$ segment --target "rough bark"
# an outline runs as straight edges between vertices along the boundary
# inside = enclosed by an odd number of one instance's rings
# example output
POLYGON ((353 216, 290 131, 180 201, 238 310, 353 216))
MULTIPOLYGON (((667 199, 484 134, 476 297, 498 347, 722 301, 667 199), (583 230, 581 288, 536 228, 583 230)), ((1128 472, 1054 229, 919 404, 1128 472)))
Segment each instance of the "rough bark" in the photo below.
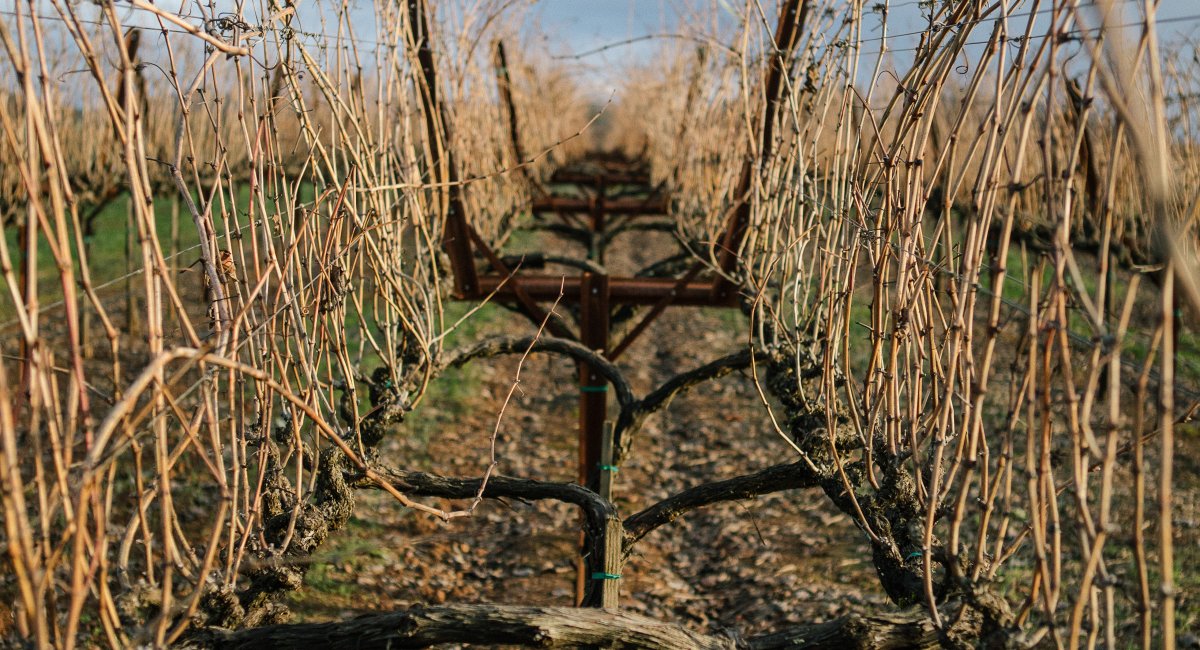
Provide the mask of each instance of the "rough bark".
MULTIPOLYGON (((379 472, 397 491, 414 496, 428 496, 458 499, 474 499, 478 495, 486 499, 511 498, 527 500, 555 500, 579 506, 584 518, 584 538, 588 575, 617 573, 606 559, 611 557, 608 550, 621 545, 624 535, 614 506, 591 490, 577 484, 540 482, 535 480, 495 476, 490 477, 484 490, 480 495, 481 479, 450 478, 420 472, 386 469, 379 472)), ((607 592, 603 587, 603 580, 589 580, 584 595, 583 606, 601 607, 607 592)), ((359 487, 377 487, 373 483, 365 482, 359 487)))
POLYGON ((736 647, 732 640, 700 635, 679 626, 660 622, 640 615, 596 609, 582 609, 559 607, 525 607, 478 605, 452 605, 432 607, 419 607, 404 611, 365 616, 341 622, 312 624, 276 625, 233 632, 215 631, 196 641, 196 646, 216 649, 309 647, 342 648, 358 650, 410 648, 423 648, 446 643, 509 644, 548 648, 562 648, 596 646, 611 648, 690 648, 720 650, 736 647))
MULTIPOLYGON (((953 620, 948 631, 939 631, 923 610, 913 609, 899 612, 882 612, 845 616, 826 623, 802 627, 749 639, 741 646, 750 650, 772 650, 801 648, 837 650, 853 649, 870 650, 889 650, 937 648, 976 647, 978 639, 979 616, 970 610, 958 610, 962 615, 953 620)), ((947 612, 954 611, 953 607, 943 607, 947 612)))
MULTIPOLYGON (((591 490, 573 483, 556 483, 494 475, 489 478, 482 498, 512 498, 528 500, 555 500, 579 506, 590 524, 602 527, 604 519, 616 513, 614 507, 591 490)), ((478 494, 481 480, 476 478, 466 479, 445 477, 422 472, 380 468, 378 472, 390 482, 400 492, 414 496, 424 496, 457 499, 472 499, 478 494)), ((361 487, 372 487, 365 483, 361 487)))
POLYGON ((755 362, 764 363, 770 359, 766 352, 743 350, 725 356, 673 377, 642 399, 626 405, 622 402, 622 409, 616 426, 614 442, 615 462, 619 465, 628 454, 632 445, 633 437, 648 416, 668 406, 674 398, 701 383, 722 377, 732 372, 746 368, 755 362))
POLYGON ((660 622, 640 615, 612 610, 475 604, 417 607, 402 611, 362 616, 341 622, 266 626, 238 631, 211 629, 190 639, 189 646, 195 648, 232 649, 266 647, 308 647, 370 649, 422 648, 448 643, 504 644, 546 648, 590 647, 674 650, 685 648, 724 650, 827 649, 864 648, 876 649, 968 647, 976 642, 979 626, 977 614, 956 604, 944 606, 949 628, 939 632, 920 609, 847 616, 826 623, 800 626, 776 633, 746 639, 700 634, 675 624, 660 622))
POLYGON ((625 519, 625 554, 629 553, 635 543, 656 528, 668 524, 689 511, 716 503, 750 498, 783 490, 814 487, 818 486, 824 477, 810 466, 809 462, 801 460, 795 463, 774 466, 754 473, 712 483, 708 483, 693 487, 671 496, 625 519))
POLYGON ((575 341, 554 337, 542 336, 540 337, 498 337, 485 340, 465 349, 450 353, 440 367, 458 367, 478 358, 493 357, 508 354, 521 354, 528 350, 537 353, 556 353, 589 364, 606 380, 613 385, 617 401, 623 410, 635 402, 630 386, 617 366, 607 359, 575 341))

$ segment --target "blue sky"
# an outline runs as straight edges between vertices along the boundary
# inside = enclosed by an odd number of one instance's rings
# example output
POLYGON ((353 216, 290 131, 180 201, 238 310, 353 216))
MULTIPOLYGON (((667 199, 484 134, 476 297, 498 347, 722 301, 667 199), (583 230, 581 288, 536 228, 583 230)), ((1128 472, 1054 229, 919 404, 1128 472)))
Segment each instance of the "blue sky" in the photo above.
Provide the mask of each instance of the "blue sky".
MULTIPOLYGON (((701 12, 711 10, 721 11, 726 7, 741 9, 745 6, 745 0, 539 0, 534 3, 532 17, 540 21, 561 48, 577 51, 592 48, 601 44, 650 33, 669 31, 677 27, 680 14, 701 12)), ((1191 15, 1200 15, 1200 0, 1160 0, 1158 18, 1165 20, 1176 20, 1191 15)), ((905 22, 911 25, 920 21, 920 12, 915 3, 904 0, 892 0, 890 16, 896 27, 905 22)), ((1187 24, 1168 23, 1161 27, 1166 34, 1194 30, 1197 22, 1191 21, 1187 24)), ((769 13, 777 3, 773 0, 761 0, 769 13)), ((1118 4, 1132 5, 1128 0, 1117 0, 1118 4)), ((1022 7, 1013 11, 1026 11, 1022 7)))
MULTIPOLYGON (((700 6, 713 6, 715 2, 698 0, 540 0, 533 7, 528 20, 541 28, 544 51, 559 56, 567 56, 596 49, 615 42, 647 35, 677 32, 681 21, 680 14, 700 6)), ((644 63, 652 58, 658 47, 656 40, 645 40, 636 43, 621 45, 569 62, 580 66, 579 74, 598 86, 620 85, 620 67, 630 63, 644 63)))
MULTIPOLYGON (((732 8, 744 9, 747 0, 540 0, 534 4, 529 20, 539 23, 544 33, 544 50, 558 56, 577 54, 638 37, 679 31, 681 15, 712 12, 728 17, 732 8)), ((617 45, 604 51, 568 61, 579 65, 578 76, 591 84, 598 95, 606 95, 613 90, 620 90, 622 65, 633 63, 648 63, 654 56, 660 39, 650 39, 627 45, 617 45)), ((1158 11, 1161 37, 1167 42, 1186 34, 1200 37, 1200 22, 1189 18, 1200 15, 1200 0, 1161 0, 1158 11)), ((889 18, 890 49, 914 47, 918 37, 906 33, 919 31, 927 26, 917 3, 912 0, 891 0, 889 18)), ((864 17, 865 38, 879 33, 879 18, 870 14, 864 17)), ((776 0, 761 0, 773 25, 776 0)), ((1132 0, 1115 0, 1129 12, 1136 6, 1132 0)), ((990 28, 985 25, 976 29, 981 38, 985 38, 990 28)), ((1025 2, 1013 12, 1026 12, 1030 2, 1025 2)), ((896 61, 903 61, 903 53, 897 53, 896 61)), ((869 44, 865 44, 864 52, 875 48, 869 44)))
MULTIPOLYGON (((602 99, 621 87, 626 65, 650 63, 663 42, 662 34, 678 34, 687 17, 707 16, 708 31, 713 32, 714 15, 723 27, 734 26, 734 15, 744 10, 749 0, 518 0, 506 6, 517 12, 526 7, 530 37, 541 40, 522 43, 529 53, 555 56, 575 67, 576 76, 595 98, 602 99), (620 43, 630 39, 642 39, 630 44, 620 43), (590 52, 605 46, 612 46, 599 52, 590 52)), ((916 0, 889 0, 889 48, 894 50, 897 66, 905 64, 904 48, 911 48, 919 38, 915 34, 927 26, 916 0)), ((1160 33, 1165 44, 1176 42, 1183 33, 1200 38, 1200 0, 1159 0, 1160 33)), ((371 37, 372 3, 396 0, 351 0, 350 4, 360 37, 371 37)), ((322 0, 299 0, 301 24, 317 24, 317 14, 335 12, 341 2, 322 0)), ((879 33, 879 15, 868 12, 864 17, 864 33, 868 39, 879 33)), ((150 16, 126 10, 128 24, 148 26, 155 24, 150 16)), ((779 0, 761 0, 772 28, 779 0)), ((449 3, 460 8, 474 6, 477 0, 430 0, 435 3, 449 3)), ((233 11, 239 0, 206 0, 227 11, 233 11)), ((190 6, 195 0, 159 0, 162 5, 174 8, 190 6)), ((1009 0, 1017 12, 1027 12, 1032 1, 1009 0)), ((0 0, 0 12, 11 12, 19 0, 0 0)), ((1113 0, 1130 12, 1141 0, 1113 0)), ((975 32, 985 39, 990 26, 982 25, 975 32)), ((869 52, 878 47, 878 43, 866 43, 863 50, 869 52)), ((94 7, 84 5, 84 14, 94 14, 94 7)), ((882 0, 867 0, 868 7, 882 0)), ((1136 29, 1126 31, 1132 39, 1136 29)), ((250 15, 252 21, 261 19, 250 15)), ((728 39, 732 30, 726 29, 728 39)))

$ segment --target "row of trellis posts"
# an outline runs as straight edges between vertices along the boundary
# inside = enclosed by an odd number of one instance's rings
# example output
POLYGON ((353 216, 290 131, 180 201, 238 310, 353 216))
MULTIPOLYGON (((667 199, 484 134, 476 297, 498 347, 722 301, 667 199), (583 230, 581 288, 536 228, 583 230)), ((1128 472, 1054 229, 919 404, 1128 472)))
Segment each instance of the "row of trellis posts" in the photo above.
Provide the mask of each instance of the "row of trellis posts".
MULTIPOLYGON (((536 323, 543 323, 554 336, 574 340, 614 362, 647 327, 670 306, 738 307, 741 296, 734 280, 738 272, 738 251, 751 221, 753 179, 771 155, 778 107, 782 97, 785 76, 804 23, 808 1, 788 0, 781 7, 764 82, 767 102, 758 122, 760 144, 755 155, 746 158, 713 255, 720 268, 711 279, 700 278, 707 266, 698 259, 678 278, 618 277, 600 271, 608 239, 605 235, 613 217, 630 220, 648 216, 670 216, 670 200, 665 191, 670 179, 655 187, 639 162, 617 154, 594 152, 587 160, 596 171, 560 169, 550 178, 552 183, 574 185, 587 192, 583 197, 555 196, 525 173, 518 118, 512 95, 503 43, 496 43, 498 93, 507 113, 511 152, 534 197, 529 208, 534 215, 554 215, 590 242, 582 272, 577 276, 519 273, 480 237, 467 219, 460 176, 446 136, 447 124, 429 32, 427 0, 408 0, 408 8, 423 85, 421 96, 432 157, 430 183, 441 190, 439 205, 444 212, 443 246, 452 264, 455 300, 476 301, 494 293, 494 299, 510 304, 536 323), (650 307, 620 341, 610 340, 610 315, 623 306, 650 307), (542 304, 555 301, 578 305, 578 333, 572 332, 563 321, 549 317, 542 304), (607 192, 617 186, 643 188, 646 198, 611 198, 607 192), (486 264, 482 273, 475 260, 478 253, 486 264)), ((579 361, 579 442, 578 481, 611 502, 614 467, 612 426, 606 425, 608 385, 588 363, 579 361)), ((577 561, 576 602, 582 604, 587 580, 599 581, 600 597, 592 601, 604 607, 616 607, 620 565, 620 521, 613 517, 614 534, 606 534, 605 558, 577 561)))

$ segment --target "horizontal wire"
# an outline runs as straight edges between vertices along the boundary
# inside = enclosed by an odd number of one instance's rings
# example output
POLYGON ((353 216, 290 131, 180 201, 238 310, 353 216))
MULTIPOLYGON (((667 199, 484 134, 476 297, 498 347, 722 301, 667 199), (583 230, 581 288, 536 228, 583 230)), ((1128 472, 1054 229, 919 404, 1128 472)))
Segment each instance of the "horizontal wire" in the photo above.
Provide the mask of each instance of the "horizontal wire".
MULTIPOLYGON (((399 44, 323 32, 313 32, 290 27, 274 28, 269 29, 264 25, 246 23, 238 19, 239 24, 229 29, 242 29, 241 37, 248 40, 255 40, 280 45, 292 38, 288 36, 281 37, 269 37, 267 33, 278 32, 314 39, 322 39, 335 44, 371 45, 376 47, 395 48, 399 44)), ((192 36, 196 35, 185 29, 163 25, 131 25, 125 24, 124 28, 172 33, 192 36)), ((192 24, 194 28, 214 36, 229 37, 223 31, 207 29, 209 23, 231 23, 228 18, 213 18, 192 24)), ((110 26, 108 22, 95 18, 73 17, 78 23, 99 26, 110 26)), ((38 13, 36 19, 69 24, 68 20, 59 15, 38 13)), ((0 14, 31 20, 36 16, 23 12, 0 9, 0 14)), ((121 8, 155 17, 159 15, 148 9, 137 6, 127 6, 121 8)), ((195 15, 188 14, 174 14, 182 19, 199 19, 195 15)), ((358 51, 376 53, 378 49, 362 48, 358 51)), ((329 47, 325 45, 313 44, 319 47, 329 47)))
MULTIPOLYGON (((862 52, 858 49, 861 44, 915 36, 930 35, 948 29, 955 29, 998 20, 1025 17, 1052 12, 1053 8, 1021 12, 1006 15, 947 24, 938 24, 924 30, 834 43, 830 47, 839 47, 859 58, 879 56, 886 53, 919 52, 923 46, 896 48, 884 47, 878 50, 862 52)), ((380 46, 394 50, 398 44, 327 33, 299 30, 288 27, 284 31, 310 39, 323 39, 325 43, 315 43, 310 40, 310 44, 321 49, 337 48, 363 55, 380 55, 380 46), (363 48, 359 45, 371 45, 375 47, 363 48)), ((1010 37, 1005 40, 1012 44, 1042 40, 1054 36, 1065 39, 1102 31, 1144 26, 1147 21, 1142 21, 1075 29, 1057 33, 1010 37)), ((261 25, 254 26, 243 23, 249 33, 241 35, 249 40, 257 40, 282 47, 289 37, 266 36, 271 31, 261 25)), ((580 54, 554 57, 558 59, 576 59, 617 46, 659 37, 688 38, 684 35, 669 34, 665 35, 651 35, 629 39, 580 54)), ((1166 18, 1155 18, 1154 25, 1186 23, 1200 21, 1200 13, 1166 18)), ((135 26, 141 29, 193 35, 186 30, 159 25, 154 27, 135 26)), ((960 52, 969 47, 987 45, 993 41, 989 39, 966 42, 958 48, 960 52)), ((93 19, 75 18, 81 23, 104 26, 109 23, 93 19)), ((0 10, 1 14, 31 19, 29 15, 8 10, 0 10)), ((42 19, 67 23, 65 19, 56 15, 38 15, 42 19)), ((153 11, 130 5, 127 9, 155 15, 153 11)), ((918 0, 895 6, 907 6, 924 3, 928 0, 918 0)), ((1137 0, 1114 0, 1114 2, 1134 2, 1137 0)), ((194 25, 198 29, 204 29, 206 24, 194 25)), ((205 22, 221 22, 220 17, 205 22)), ((1085 3, 1092 7, 1096 3, 1085 3)))
MULTIPOLYGON (((1145 26, 1146 21, 1137 21, 1118 24, 1074 29, 1061 32, 1027 36, 1013 36, 1005 39, 1007 43, 1014 44, 1043 40, 1052 36, 1067 39, 1089 33, 1095 33, 1128 28, 1145 26)), ((1157 19, 1152 24, 1158 25, 1200 21, 1200 14, 1157 19)), ((859 53, 858 56, 874 56, 889 52, 914 52, 924 49, 920 46, 908 48, 885 48, 871 52, 859 53)), ((986 45, 991 43, 993 39, 971 41, 963 44, 959 49, 971 46, 986 45)), ((848 46, 844 49, 854 49, 848 46)), ((926 30, 931 32, 937 30, 926 30)))
MULTIPOLYGON (((97 292, 130 278, 135 277, 145 272, 145 267, 141 267, 125 274, 92 287, 92 291, 97 292)), ((52 310, 62 307, 66 304, 66 299, 61 299, 38 307, 30 316, 41 316, 52 310)), ((164 262, 169 262, 197 249, 201 248, 204 244, 198 243, 168 256, 164 257, 164 262)), ((0 324, 0 331, 5 331, 21 323, 21 319, 15 319, 0 324)), ((248 228, 258 225, 258 221, 244 225, 233 233, 239 234, 248 228)), ((86 296, 80 296, 82 301, 86 296)))
MULTIPOLYGON (((1039 10, 996 15, 961 21, 956 23, 936 23, 932 26, 923 30, 855 40, 859 43, 878 42, 894 38, 901 38, 911 36, 927 34, 942 30, 960 28, 965 26, 1005 19, 1011 19, 1035 16, 1060 11, 1070 11, 1062 8, 1053 7, 1039 10)), ((1139 0, 1114 0, 1114 3, 1133 3, 1139 0)), ((1095 3, 1086 3, 1091 6, 1095 3)))
MULTIPOLYGON (((957 23, 939 23, 923 30, 858 39, 835 46, 852 49, 861 44, 934 34, 948 29, 955 29, 1005 19, 1013 19, 1061 11, 1055 7, 1039 10, 1013 13, 1005 15, 961 21, 957 23)), ((323 48, 333 47, 350 48, 361 54, 380 54, 379 48, 395 49, 398 44, 323 32, 314 32, 287 27, 273 31, 285 32, 311 39, 323 39, 326 43, 313 45, 323 48), (360 45, 372 45, 361 49, 360 45)), ((711 39, 676 33, 650 34, 624 39, 577 54, 553 56, 554 59, 577 59, 618 47, 654 39, 681 39, 711 42, 711 39)), ((246 32, 240 35, 245 39, 267 42, 280 46, 289 39, 266 36, 271 30, 262 25, 254 25, 242 22, 242 27, 246 32)), ((1056 35, 1067 38, 1088 32, 1141 26, 1145 24, 1143 20, 1113 25, 1074 29, 1056 35)), ((1200 20, 1200 14, 1155 19, 1155 25, 1182 23, 1200 20)), ((860 52, 858 56, 873 56, 888 52, 912 52, 921 50, 920 46, 900 48, 885 47, 879 50, 860 52)), ((191 35, 187 30, 172 27, 131 25, 132 28, 191 35)), ((1007 38, 1009 42, 1016 43, 1047 38, 1054 34, 1043 34, 1029 37, 1017 36, 1007 38)), ((216 36, 218 32, 206 29, 206 23, 220 23, 223 18, 214 18, 195 25, 195 29, 203 29, 216 36)), ((77 22, 105 27, 108 22, 76 17, 77 22)), ((67 23, 61 16, 39 14, 38 19, 67 23)), ((0 14, 31 19, 30 15, 9 10, 0 10, 0 14)), ((140 7, 130 6, 124 8, 154 16, 154 12, 140 7)), ((989 44, 991 39, 964 43, 963 47, 989 44)), ((893 7, 920 4, 927 0, 918 0, 893 7)), ((1132 3, 1138 0, 1113 0, 1117 3, 1132 3)), ((178 15, 182 18, 195 18, 190 15, 178 15)), ((1092 7, 1096 3, 1085 3, 1092 7)))
MULTIPOLYGON (((905 254, 895 242, 887 243, 899 255, 906 255, 930 268, 933 272, 945 274, 963 284, 969 283, 966 276, 951 270, 945 264, 910 252, 905 254)), ((1018 311, 1027 317, 1033 318, 1035 315, 1024 305, 1011 300, 976 281, 970 282, 971 288, 999 301, 1010 309, 1018 311)), ((1093 347, 1098 342, 1094 336, 1090 338, 1071 329, 1068 324, 1065 328, 1066 336, 1081 347, 1093 347)), ((1200 393, 1175 383, 1175 389, 1194 401, 1200 401, 1200 393)), ((1121 357, 1120 362, 1128 369, 1140 372, 1142 367, 1132 359, 1121 357)), ((1200 369, 1184 358, 1185 365, 1200 378, 1200 369)), ((1152 368, 1149 375, 1157 382, 1161 384, 1161 374, 1152 368)), ((844 217, 840 217, 843 221, 862 230, 862 226, 844 217)), ((986 264, 981 264, 980 269, 995 270, 986 264)), ((926 237, 926 246, 930 246, 931 239, 926 237)), ((1138 330, 1130 330, 1126 333, 1139 333, 1138 330)), ((813 198, 814 202, 820 204, 820 200, 813 198)))
MULTIPOLYGON (((999 16, 949 23, 939 23, 923 30, 855 40, 845 48, 852 51, 858 44, 932 34, 949 29, 955 29, 998 20, 1028 17, 1053 12, 1055 7, 1040 10, 1020 12, 999 16)), ((395 48, 397 44, 347 36, 289 28, 285 31, 310 39, 324 39, 327 43, 317 47, 328 47, 329 42, 342 47, 368 45, 395 48)), ((1053 36, 1068 38, 1091 32, 1143 26, 1146 20, 1112 25, 1073 29, 1055 34, 1010 37, 1005 40, 1011 43, 1039 40, 1053 36)), ((251 25, 242 22, 246 32, 242 37, 282 45, 288 38, 267 37, 268 29, 261 25, 251 25)), ((556 58, 580 58, 589 54, 651 38, 670 37, 685 38, 676 34, 653 34, 622 41, 575 55, 556 58)), ((1167 18, 1157 18, 1153 21, 1155 25, 1200 21, 1200 13, 1167 18)), ((94 287, 93 291, 98 291, 145 272, 143 267, 94 287)), ((191 35, 187 30, 160 25, 149 27, 131 24, 132 28, 191 35)), ((858 53, 858 56, 872 56, 890 52, 920 51, 921 46, 909 48, 885 48, 877 51, 858 53)), ((918 260, 942 272, 963 279, 934 261, 915 256, 918 260)), ((1030 312, 1024 306, 999 296, 1004 304, 1029 316, 1030 312)), ((924 4, 928 4, 929 0, 913 0, 906 2, 888 5, 888 9, 924 4)), ((1068 336, 1078 344, 1092 343, 1087 337, 1068 329, 1068 336)), ((39 307, 38 315, 65 305, 65 299, 39 307)), ((110 23, 100 20, 74 17, 79 23, 105 26, 110 23)), ((31 15, 8 10, 0 10, 0 14, 32 20, 31 15)), ((38 19, 68 23, 62 16, 38 14, 38 19)), ((221 23, 224 18, 212 18, 194 26, 198 29, 206 29, 208 23, 221 23)), ((122 8, 155 16, 155 12, 135 5, 122 8)), ((201 247, 199 243, 164 259, 170 260, 201 247)), ((0 332, 21 323, 19 319, 0 324, 0 332)), ((963 47, 990 44, 992 39, 964 43, 963 47)), ((991 296, 996 296, 990 289, 975 282, 975 288, 991 296)), ((379 54, 377 49, 355 47, 358 52, 379 54)), ((1007 280, 1029 289, 1019 278, 1006 276, 1007 280)), ((1134 330, 1134 334, 1149 339, 1148 334, 1134 330)), ((193 15, 178 14, 182 18, 197 18, 193 15)), ((1114 0, 1118 2, 1132 2, 1135 0, 1114 0)), ((981 268, 995 270, 985 264, 981 268)), ((254 224, 246 224, 240 231, 254 224)), ((1093 7, 1097 3, 1085 3, 1093 7)))

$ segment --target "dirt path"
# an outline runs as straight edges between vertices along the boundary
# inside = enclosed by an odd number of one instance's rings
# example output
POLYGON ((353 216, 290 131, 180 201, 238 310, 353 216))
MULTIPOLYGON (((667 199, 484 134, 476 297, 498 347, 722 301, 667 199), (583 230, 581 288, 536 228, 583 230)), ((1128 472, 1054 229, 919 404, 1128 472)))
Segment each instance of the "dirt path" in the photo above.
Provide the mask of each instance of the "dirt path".
MULTIPOLYGON (((641 540, 623 573, 620 606, 659 619, 682 623, 699 632, 754 634, 885 606, 864 536, 816 490, 786 492, 699 510, 641 540)), ((578 520, 572 507, 559 504, 486 501, 473 518, 446 523, 407 511, 386 496, 360 492, 355 519, 322 547, 308 575, 306 588, 293 597, 292 607, 301 620, 329 620, 420 604, 441 602, 563 605, 572 603, 578 520)), ((736 373, 677 398, 667 410, 651 417, 636 437, 632 453, 616 479, 616 503, 623 517, 688 487, 761 469, 788 460, 788 449, 776 435, 748 373, 736 373)), ((488 440, 517 368, 516 358, 480 362, 440 377, 417 412, 384 447, 384 460, 392 465, 460 477, 479 477, 488 463, 488 440)), ((577 461, 576 373, 572 362, 537 354, 525 364, 518 393, 504 415, 499 442, 500 474, 550 481, 574 481, 577 461)), ((621 358, 620 365, 639 397, 673 376, 744 346, 746 322, 737 310, 670 309, 621 358)), ((1192 424, 1180 429, 1175 493, 1179 506, 1176 528, 1182 630, 1195 624, 1194 572, 1181 569, 1196 561, 1198 473, 1194 470, 1200 438, 1192 424)), ((460 338, 460 344, 499 334, 530 334, 533 327, 521 317, 500 308, 485 308, 460 338)), ((665 249, 661 242, 641 243, 612 265, 620 272, 646 265, 665 249)), ((440 503, 442 507, 463 507, 465 503, 440 503)))
MULTIPOLYGON (((788 492, 701 510, 642 539, 623 574, 621 607, 709 632, 731 629, 743 634, 774 629, 789 623, 817 622, 881 601, 863 535, 816 490, 788 492)), ((578 518, 569 505, 486 501, 473 518, 446 523, 403 510, 387 496, 360 493, 355 519, 314 558, 305 589, 292 600, 300 619, 322 620, 422 603, 473 602, 564 605, 572 602, 578 518)), ((622 517, 678 491, 703 482, 750 472, 787 460, 787 448, 775 434, 748 374, 735 374, 678 398, 669 409, 650 418, 635 440, 633 452, 617 478, 616 499, 622 517)), ((487 441, 516 369, 516 359, 497 359, 446 375, 397 437, 384 444, 387 463, 454 476, 479 476, 487 464, 487 441)), ((526 362, 518 394, 505 413, 499 441, 500 474, 544 480, 573 481, 576 469, 576 379, 573 363, 540 354, 526 362)), ((639 396, 676 374, 744 346, 745 322, 739 312, 710 309, 670 309, 622 358, 622 366, 639 396)), ((531 327, 516 315, 497 309, 486 316, 472 336, 524 332, 531 327)))

